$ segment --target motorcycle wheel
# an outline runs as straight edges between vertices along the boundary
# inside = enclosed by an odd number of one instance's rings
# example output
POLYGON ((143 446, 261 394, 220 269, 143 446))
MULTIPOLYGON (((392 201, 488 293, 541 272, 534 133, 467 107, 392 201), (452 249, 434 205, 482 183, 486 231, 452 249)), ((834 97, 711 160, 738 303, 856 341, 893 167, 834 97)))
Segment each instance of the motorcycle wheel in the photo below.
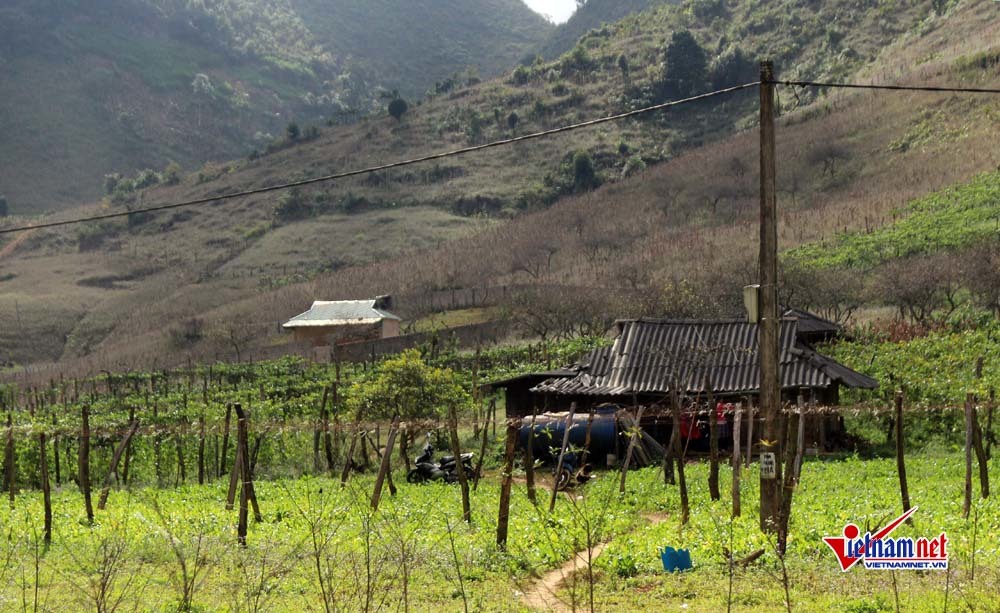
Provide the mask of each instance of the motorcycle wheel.
POLYGON ((408 483, 421 483, 426 480, 425 476, 417 469, 411 469, 407 474, 406 479, 408 483))
POLYGON ((556 488, 559 492, 565 490, 568 486, 571 480, 571 475, 570 471, 564 468, 558 475, 556 479, 556 488))

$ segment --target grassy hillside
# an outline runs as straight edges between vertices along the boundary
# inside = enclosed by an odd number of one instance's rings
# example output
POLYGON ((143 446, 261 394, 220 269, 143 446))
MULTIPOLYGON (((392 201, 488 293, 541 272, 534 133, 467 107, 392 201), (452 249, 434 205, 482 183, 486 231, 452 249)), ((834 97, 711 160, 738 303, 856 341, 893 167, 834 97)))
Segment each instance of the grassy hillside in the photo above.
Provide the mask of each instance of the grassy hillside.
POLYGON ((236 0, 189 3, 182 0, 100 0, 93 2, 48 2, 13 0, 0 9, 0 53, 4 74, 4 94, 0 99, 0 131, 5 137, 0 153, 0 193, 7 196, 14 210, 23 213, 48 211, 97 198, 104 173, 164 168, 171 159, 192 170, 207 160, 232 158, 269 145, 292 120, 304 124, 338 122, 384 108, 381 92, 397 88, 406 94, 420 95, 438 81, 468 67, 490 75, 513 63, 544 38, 552 27, 517 0, 478 0, 474 2, 313 2, 309 0, 236 0))
MULTIPOLYGON (((569 303, 585 317, 652 313, 702 315, 738 307, 738 288, 753 278, 756 229, 756 133, 738 129, 752 126, 754 102, 750 94, 743 100, 600 129, 292 194, 258 197, 99 227, 36 233, 0 261, 5 296, 0 300, 3 346, 17 362, 92 354, 134 364, 155 355, 214 355, 240 334, 262 343, 281 342, 277 324, 312 300, 503 284, 571 287, 522 303, 541 311, 569 303), (575 153, 586 150, 605 186, 593 191, 572 182, 575 153), (191 344, 176 346, 170 333, 197 318, 204 333, 191 344), (33 344, 18 332, 14 299, 21 313, 33 314, 33 344)), ((572 55, 472 86, 456 86, 413 108, 399 121, 385 117, 321 131, 316 137, 286 144, 263 157, 220 165, 144 191, 117 194, 102 205, 110 209, 203 196, 377 163, 555 125, 629 107, 623 96, 653 89, 659 74, 652 67, 672 29, 687 24, 705 49, 745 31, 740 43, 752 57, 774 54, 786 66, 812 66, 816 77, 838 76, 894 82, 993 83, 998 79, 990 64, 970 69, 969 59, 994 45, 996 27, 990 2, 962 4, 944 16, 933 15, 929 3, 901 5, 891 26, 862 11, 831 19, 848 5, 826 4, 830 19, 808 20, 809 38, 791 41, 774 31, 739 21, 761 13, 732 6, 734 20, 701 22, 685 9, 666 7, 587 38, 572 55), (839 42, 865 51, 852 60, 831 60, 821 33, 830 26, 853 29, 839 42), (625 54, 631 71, 623 75, 617 59, 625 54), (513 110, 521 119, 513 128, 505 120, 513 110)), ((784 249, 883 223, 905 203, 996 167, 995 99, 911 94, 806 93, 783 88, 779 138, 780 242, 784 249), (929 113, 939 112, 965 127, 964 137, 932 138, 920 146, 896 146, 929 113)), ((781 21, 802 22, 804 14, 788 3, 781 21)), ((517 320, 519 306, 514 300, 502 315, 517 320)))

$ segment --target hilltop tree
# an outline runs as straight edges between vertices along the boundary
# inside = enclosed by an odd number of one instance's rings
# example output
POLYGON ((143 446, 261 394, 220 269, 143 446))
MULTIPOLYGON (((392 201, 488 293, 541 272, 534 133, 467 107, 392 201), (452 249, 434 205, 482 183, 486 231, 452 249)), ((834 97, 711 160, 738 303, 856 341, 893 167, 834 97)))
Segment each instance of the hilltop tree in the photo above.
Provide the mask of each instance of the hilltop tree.
POLYGON ((578 151, 573 158, 574 191, 588 191, 599 186, 601 182, 595 169, 591 156, 585 151, 578 151))
POLYGON ((0 194, 0 217, 5 217, 9 215, 9 205, 8 201, 6 197, 0 194))
POLYGON ((688 29, 675 31, 664 53, 663 76, 661 87, 664 97, 677 99, 688 97, 698 92, 706 81, 708 63, 706 53, 688 29))
POLYGON ((289 141, 294 141, 298 140, 301 134, 300 128, 297 123, 293 121, 289 123, 286 127, 286 135, 289 141))
POLYGON ((408 104, 402 97, 395 97, 389 104, 387 109, 390 115, 398 121, 401 121, 402 116, 408 111, 408 104))

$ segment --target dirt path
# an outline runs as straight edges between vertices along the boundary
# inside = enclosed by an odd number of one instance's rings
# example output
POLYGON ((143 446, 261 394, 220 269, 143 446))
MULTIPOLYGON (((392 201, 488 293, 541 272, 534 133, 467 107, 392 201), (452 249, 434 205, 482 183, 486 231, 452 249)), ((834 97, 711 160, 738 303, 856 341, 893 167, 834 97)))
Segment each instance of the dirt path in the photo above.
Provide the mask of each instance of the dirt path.
POLYGON ((9 256, 22 244, 26 241, 34 234, 35 230, 29 230, 19 234, 9 243, 0 250, 0 259, 3 259, 9 256))
MULTIPOLYGON (((588 562, 587 550, 582 550, 575 553, 571 559, 558 568, 548 572, 532 584, 522 597, 522 603, 529 608, 536 611, 553 611, 557 613, 563 613, 572 609, 556 597, 557 592, 565 586, 566 582, 576 571, 586 569, 588 562)), ((643 517, 653 525, 660 523, 668 519, 668 515, 660 513, 644 514, 643 517)), ((596 559, 610 542, 603 542, 592 549, 591 560, 596 559)))

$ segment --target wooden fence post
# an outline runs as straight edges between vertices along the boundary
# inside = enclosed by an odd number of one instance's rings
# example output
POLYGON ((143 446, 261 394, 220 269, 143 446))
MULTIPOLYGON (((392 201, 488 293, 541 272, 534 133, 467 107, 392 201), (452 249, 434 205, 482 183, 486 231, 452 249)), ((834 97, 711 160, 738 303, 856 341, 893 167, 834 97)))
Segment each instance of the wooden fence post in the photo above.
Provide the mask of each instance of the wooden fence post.
POLYGON ((563 469, 565 453, 567 448, 571 429, 573 426, 573 421, 576 409, 576 402, 572 402, 566 419, 563 438, 557 462, 556 470, 554 475, 549 507, 550 514, 554 510, 558 489, 559 480, 563 469))
POLYGON ((452 452, 455 458, 456 468, 455 468, 462 493, 463 520, 471 524, 471 510, 469 496, 469 490, 467 478, 461 457, 461 450, 458 433, 458 425, 457 412, 454 403, 449 406, 450 420, 450 429, 452 452))
POLYGON ((79 446, 78 465, 80 489, 84 497, 85 508, 88 524, 93 524, 94 514, 91 497, 90 470, 89 458, 90 440, 89 407, 85 406, 82 409, 82 417, 81 434, 79 446))
POLYGON ((496 545, 501 551, 506 550, 508 532, 510 499, 513 476, 513 469, 515 445, 519 430, 519 424, 511 419, 507 424, 504 464, 498 514, 496 545))
POLYGON ((742 416, 742 404, 736 410, 733 420, 733 444, 732 467, 732 518, 741 517, 740 473, 741 469, 740 444, 740 436, 742 416))
POLYGON ((745 448, 745 466, 749 468, 752 460, 753 452, 754 414, 754 407, 752 398, 747 395, 747 413, 748 421, 747 436, 745 448))
POLYGON ((204 403, 199 416, 199 440, 197 461, 198 463, 198 484, 203 486, 206 474, 205 465, 206 426, 205 422, 204 403))
POLYGON ((112 483, 113 478, 117 480, 118 474, 117 467, 125 450, 138 429, 139 425, 138 420, 132 422, 129 429, 113 454, 109 471, 104 481, 98 504, 98 510, 104 510, 106 505, 112 483))
POLYGON ((395 416, 387 436, 387 442, 384 452, 382 452, 380 466, 375 483, 371 503, 373 510, 377 510, 380 501, 383 484, 391 469, 391 456, 395 440, 399 426, 399 417, 395 416))

